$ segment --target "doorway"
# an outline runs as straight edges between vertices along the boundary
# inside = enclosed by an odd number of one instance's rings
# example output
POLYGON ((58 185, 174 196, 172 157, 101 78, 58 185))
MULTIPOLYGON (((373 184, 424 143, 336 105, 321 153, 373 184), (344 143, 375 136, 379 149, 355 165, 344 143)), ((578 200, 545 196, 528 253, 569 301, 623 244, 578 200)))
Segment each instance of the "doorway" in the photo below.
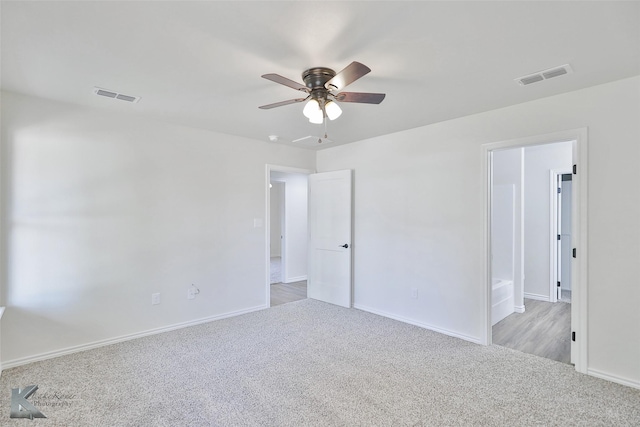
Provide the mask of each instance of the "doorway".
POLYGON ((565 363, 570 363, 571 313, 569 304, 557 304, 556 298, 559 266, 555 261, 558 244, 556 238, 560 208, 557 190, 559 170, 570 170, 573 163, 572 142, 568 141, 497 151, 493 153, 492 218, 492 308, 493 340, 495 344, 565 363), (521 259, 516 263, 514 257, 516 241, 520 246, 521 259), (515 285, 522 288, 515 300, 515 285), (522 277, 513 277, 516 270, 522 273, 522 277), (516 220, 516 212, 521 215, 516 220), (523 308, 516 311, 516 306, 523 308))
MULTIPOLYGON (((559 331, 571 356, 571 361, 579 372, 586 372, 586 346, 587 336, 586 313, 586 248, 579 243, 586 241, 586 210, 583 204, 586 199, 586 129, 578 129, 554 134, 488 144, 482 146, 486 161, 484 165, 485 180, 485 214, 486 306, 487 344, 498 343, 505 337, 494 336, 495 328, 508 319, 520 319, 522 330, 512 334, 512 340, 521 344, 529 340, 525 332, 544 329, 545 326, 532 327, 532 323, 522 322, 525 317, 538 318, 542 315, 541 307, 554 308, 548 314, 551 328, 560 326, 552 317, 561 315, 567 317, 566 330, 559 331), (550 179, 550 170, 560 168, 549 165, 544 173, 545 188, 541 190, 546 200, 546 232, 536 223, 522 225, 525 232, 515 227, 519 219, 517 207, 521 206, 526 219, 528 207, 539 205, 538 201, 527 204, 523 189, 522 200, 518 198, 517 193, 503 182, 494 182, 496 175, 494 160, 497 154, 512 149, 516 158, 527 150, 532 151, 532 158, 544 159, 545 151, 560 143, 569 144, 570 162, 580 169, 580 174, 572 174, 571 195, 572 208, 566 210, 571 220, 570 267, 565 263, 564 269, 570 273, 568 286, 571 290, 571 305, 562 301, 562 293, 552 281, 558 276, 562 277, 562 260, 557 264, 557 252, 564 250, 555 240, 552 247, 549 243, 550 230, 562 229, 562 224, 549 220, 553 216, 561 221, 562 199, 558 198, 556 206, 551 206, 549 194, 550 182, 557 183, 550 179), (493 313, 493 308, 496 299, 511 298, 511 313, 497 323, 493 313), (504 263, 497 267, 493 258, 500 252, 512 254, 513 263, 504 263), (522 288, 515 286, 511 289, 504 285, 510 281, 510 277, 494 277, 498 270, 507 276, 513 271, 513 282, 517 283, 522 277, 522 288), (513 249, 497 241, 496 233, 502 233, 515 242, 513 249), (521 273, 517 273, 518 247, 522 249, 524 259, 521 273), (494 200, 506 207, 502 213, 494 211, 494 200), (538 243, 537 249, 528 248, 530 259, 527 255, 527 239, 532 243, 538 243), (519 296, 521 291, 523 302, 522 312, 518 312, 519 296), (558 204, 560 208, 560 216, 554 210, 558 204), (523 242, 517 242, 519 236, 523 236, 523 242), (496 190, 495 184, 504 185, 496 190), (573 257, 574 248, 579 256, 573 257), (505 211, 508 218, 513 220, 505 221, 505 211), (564 313, 558 313, 564 307, 564 313), (561 298, 558 303, 558 292, 561 298)), ((521 169, 522 182, 513 184, 526 190, 528 175, 521 169)), ((560 184, 567 183, 561 177, 567 173, 560 173, 560 184)), ((540 348, 541 344, 534 344, 531 348, 540 348)))
POLYGON ((307 249, 308 243, 307 220, 308 176, 313 171, 271 165, 267 165, 266 212, 266 253, 267 257, 266 264, 267 277, 266 284, 266 306, 270 307, 307 298, 307 249))

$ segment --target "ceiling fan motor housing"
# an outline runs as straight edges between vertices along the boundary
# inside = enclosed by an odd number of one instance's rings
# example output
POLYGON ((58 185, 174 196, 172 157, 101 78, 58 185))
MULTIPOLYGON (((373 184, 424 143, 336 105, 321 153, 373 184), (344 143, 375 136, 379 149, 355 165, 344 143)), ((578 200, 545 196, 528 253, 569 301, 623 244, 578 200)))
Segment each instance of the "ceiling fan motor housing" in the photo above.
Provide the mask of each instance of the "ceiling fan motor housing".
POLYGON ((318 101, 322 107, 327 100, 327 95, 329 94, 329 90, 324 86, 328 81, 336 75, 335 71, 329 68, 321 67, 317 67, 306 70, 302 73, 302 77, 305 84, 310 90, 310 96, 318 101))
POLYGON ((319 89, 325 89, 325 84, 332 78, 336 75, 335 71, 331 69, 322 67, 317 67, 306 70, 302 74, 303 80, 308 88, 312 90, 319 89))

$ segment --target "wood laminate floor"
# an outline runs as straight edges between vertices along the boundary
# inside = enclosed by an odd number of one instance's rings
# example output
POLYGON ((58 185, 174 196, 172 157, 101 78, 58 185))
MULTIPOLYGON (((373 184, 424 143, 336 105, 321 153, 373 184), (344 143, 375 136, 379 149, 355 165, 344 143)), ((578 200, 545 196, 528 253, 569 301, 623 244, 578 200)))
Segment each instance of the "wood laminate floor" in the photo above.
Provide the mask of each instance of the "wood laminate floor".
POLYGON ((307 298, 307 281, 298 281, 300 282, 286 283, 281 283, 271 284, 271 307, 307 298))
POLYGON ((525 313, 513 313, 493 326, 493 343, 527 353, 536 355, 565 363, 570 363, 571 308, 571 304, 563 302, 551 303, 537 300, 525 299, 525 313))

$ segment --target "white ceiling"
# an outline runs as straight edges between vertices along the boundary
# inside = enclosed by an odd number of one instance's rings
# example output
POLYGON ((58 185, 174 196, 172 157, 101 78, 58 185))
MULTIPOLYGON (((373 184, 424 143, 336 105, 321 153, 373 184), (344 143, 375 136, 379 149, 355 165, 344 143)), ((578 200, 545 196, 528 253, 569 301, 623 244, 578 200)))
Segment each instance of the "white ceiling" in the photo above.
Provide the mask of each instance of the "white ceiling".
POLYGON ((78 104, 109 109, 266 141, 269 135, 278 135, 282 144, 308 135, 321 136, 324 127, 308 123, 302 114, 303 103, 262 111, 257 106, 299 97, 301 93, 261 78, 264 73, 277 73, 301 83, 301 71, 317 65, 340 70, 356 59, 372 68, 372 72, 348 87, 347 91, 387 93, 386 99, 379 105, 342 103, 343 115, 327 126, 333 146, 532 100, 640 74, 640 2, 535 2, 398 2, 274 2, 270 1, 198 2, 122 2, 106 1, 58 2, 1 1, 1 89, 78 104), (514 78, 568 63, 575 73, 523 87, 515 83, 514 78), (142 97, 136 105, 93 95, 94 86, 142 97))

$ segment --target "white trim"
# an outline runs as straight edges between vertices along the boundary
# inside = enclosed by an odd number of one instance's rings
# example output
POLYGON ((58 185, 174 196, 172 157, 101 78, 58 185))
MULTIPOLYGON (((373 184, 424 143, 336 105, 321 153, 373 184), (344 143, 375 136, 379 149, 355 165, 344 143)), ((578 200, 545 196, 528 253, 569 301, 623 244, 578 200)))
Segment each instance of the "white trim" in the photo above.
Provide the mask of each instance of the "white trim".
POLYGON ((67 355, 110 345, 139 338, 180 329, 227 318, 233 317, 268 308, 268 306, 261 305, 246 309, 203 318, 152 329, 145 331, 108 339, 96 341, 91 343, 75 346, 31 356, 15 359, 9 361, 3 362, 2 368, 7 369, 35 362, 67 355))
POLYGON ((578 250, 578 255, 572 263, 572 328, 579 336, 578 342, 571 344, 577 351, 571 351, 575 358, 574 362, 577 371, 586 374, 588 367, 588 273, 587 265, 588 253, 588 128, 577 129, 577 136, 576 141, 573 145, 573 154, 574 164, 577 164, 577 173, 572 180, 572 246, 578 250))
POLYGON ((287 278, 282 282, 284 283, 290 283, 302 281, 307 280, 307 275, 302 275, 304 276, 299 276, 295 277, 287 278))
POLYGON ((550 177, 549 186, 549 195, 550 199, 549 210, 549 222, 550 226, 549 247, 549 296, 548 301, 553 303, 557 302, 557 291, 554 287, 554 284, 557 280, 557 220, 558 207, 557 198, 557 175, 555 169, 550 169, 549 172, 550 177))
MULTIPOLYGON (((298 168, 271 164, 265 164, 265 181, 264 185, 265 191, 265 240, 265 303, 266 307, 270 307, 271 280, 270 279, 270 197, 270 193, 269 188, 271 172, 296 173, 309 175, 315 173, 315 170, 298 168)), ((285 267, 284 253, 282 254, 283 262, 282 266, 283 270, 281 274, 285 274, 284 265, 285 267)))
POLYGON ((517 280, 520 299, 515 301, 516 305, 516 312, 521 313, 525 313, 524 296, 525 274, 525 185, 525 150, 523 146, 519 150, 520 171, 519 184, 520 185, 519 192, 520 213, 519 220, 520 245, 519 252, 519 264, 520 276, 517 280))
POLYGON ((485 145, 481 146, 482 154, 482 163, 481 167, 483 180, 483 242, 484 240, 483 255, 484 259, 483 266, 483 275, 484 279, 483 290, 483 304, 484 334, 482 335, 480 343, 484 345, 492 345, 492 304, 491 295, 492 279, 491 263, 492 255, 490 234, 491 236, 491 216, 493 177, 493 152, 485 145))
POLYGON ((541 135, 484 144, 481 147, 483 194, 484 241, 483 254, 483 273, 484 281, 483 294, 484 328, 485 332, 482 338, 482 344, 490 345, 492 341, 491 312, 491 243, 490 239, 491 233, 490 220, 491 216, 492 152, 497 150, 531 146, 573 141, 573 163, 578 165, 578 170, 572 185, 573 194, 572 239, 573 247, 577 248, 578 255, 572 264, 572 329, 579 337, 577 342, 572 344, 572 355, 574 359, 576 371, 587 374, 588 324, 588 273, 587 266, 588 252, 587 239, 588 153, 588 128, 578 128, 541 135))
POLYGON ((640 381, 636 381, 623 378, 613 375, 596 370, 592 369, 588 369, 587 372, 588 375, 609 381, 637 389, 640 389, 640 381))
POLYGON ((410 319, 405 317, 392 314, 354 303, 353 308, 402 322, 420 327, 449 336, 457 338, 477 344, 482 344, 481 339, 445 329, 437 327, 421 322, 410 319))
POLYGON ((527 299, 538 300, 540 301, 551 302, 549 297, 546 295, 536 294, 530 293, 526 293, 525 291, 524 296, 524 298, 527 299))

